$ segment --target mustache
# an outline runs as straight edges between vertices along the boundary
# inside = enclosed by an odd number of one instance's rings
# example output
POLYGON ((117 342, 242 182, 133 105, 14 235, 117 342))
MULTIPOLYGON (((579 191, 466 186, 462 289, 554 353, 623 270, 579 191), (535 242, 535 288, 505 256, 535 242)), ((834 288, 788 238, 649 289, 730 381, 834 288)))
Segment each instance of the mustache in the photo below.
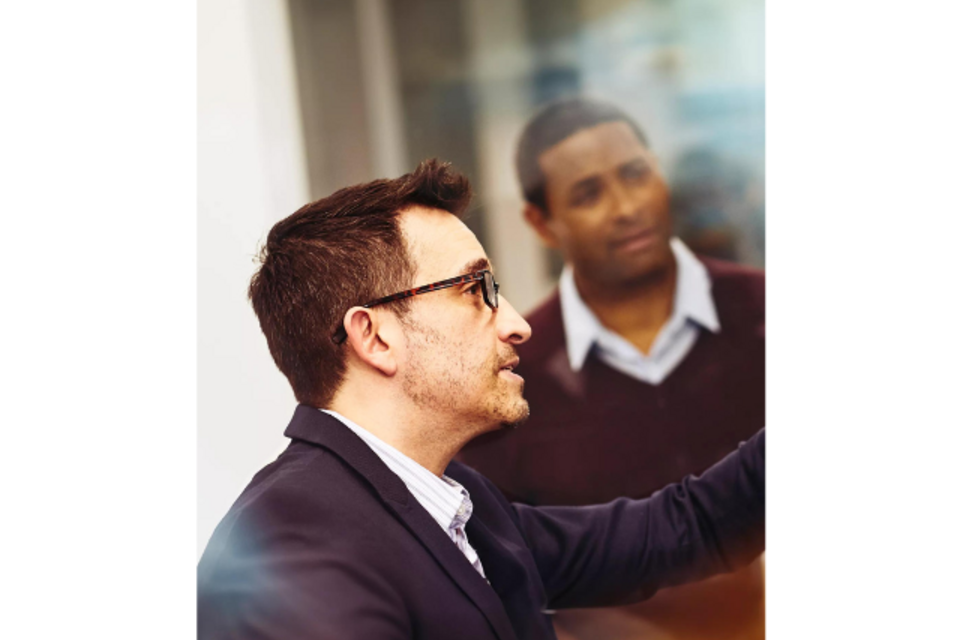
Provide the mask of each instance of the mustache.
POLYGON ((496 367, 497 371, 498 371, 506 366, 513 364, 514 368, 519 364, 519 358, 515 349, 511 347, 502 352, 498 353, 498 363, 496 367))

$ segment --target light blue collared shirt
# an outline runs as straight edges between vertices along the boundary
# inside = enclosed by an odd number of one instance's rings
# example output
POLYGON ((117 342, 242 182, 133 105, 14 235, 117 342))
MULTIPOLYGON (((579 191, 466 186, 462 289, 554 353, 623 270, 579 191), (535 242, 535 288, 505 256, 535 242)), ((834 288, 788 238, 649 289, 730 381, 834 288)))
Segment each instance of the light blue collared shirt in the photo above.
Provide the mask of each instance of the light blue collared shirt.
POLYGON ((700 332, 705 329, 717 334, 721 330, 711 292, 711 282, 706 268, 677 237, 669 242, 677 264, 677 283, 672 314, 653 342, 649 355, 645 355, 623 337, 603 326, 581 297, 575 283, 572 269, 569 265, 563 269, 559 285, 560 302, 570 366, 573 371, 580 371, 591 349, 595 349, 598 358, 611 367, 643 382, 658 386, 676 368, 693 347, 700 332))
POLYGON ((365 442, 390 470, 398 476, 413 496, 447 534, 481 576, 485 576, 479 557, 468 541, 465 529, 473 508, 468 491, 454 480, 446 476, 439 477, 395 448, 344 416, 332 410, 321 409, 326 413, 340 421, 365 442))

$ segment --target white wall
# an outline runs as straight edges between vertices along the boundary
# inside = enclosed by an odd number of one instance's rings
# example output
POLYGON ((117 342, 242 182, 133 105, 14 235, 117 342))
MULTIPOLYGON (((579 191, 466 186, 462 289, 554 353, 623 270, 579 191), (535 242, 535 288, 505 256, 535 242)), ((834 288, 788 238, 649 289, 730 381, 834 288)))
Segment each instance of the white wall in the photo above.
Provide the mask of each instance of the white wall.
POLYGON ((486 250, 497 270, 498 278, 503 284, 503 293, 522 315, 530 311, 552 291, 554 284, 548 272, 546 257, 535 234, 522 218, 524 202, 516 177, 513 158, 517 142, 532 111, 529 78, 533 64, 530 48, 527 44, 522 6, 518 0, 466 0, 465 5, 465 28, 470 47, 472 81, 479 87, 496 88, 477 91, 477 158, 482 188, 474 196, 485 205, 488 240, 486 250))
POLYGON ((296 403, 287 382, 274 365, 245 292, 255 267, 253 256, 272 224, 308 201, 307 178, 286 3, 281 0, 199 0, 198 13, 198 558, 217 523, 255 472, 286 446, 282 431, 296 403))

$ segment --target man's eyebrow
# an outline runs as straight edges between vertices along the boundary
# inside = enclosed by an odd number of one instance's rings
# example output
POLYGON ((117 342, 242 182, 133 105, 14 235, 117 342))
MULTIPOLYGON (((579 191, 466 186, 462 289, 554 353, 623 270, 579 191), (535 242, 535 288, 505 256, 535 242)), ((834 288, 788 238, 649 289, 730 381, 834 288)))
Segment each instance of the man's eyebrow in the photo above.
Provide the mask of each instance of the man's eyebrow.
POLYGON ((570 190, 571 192, 596 186, 600 181, 599 176, 593 175, 582 179, 578 181, 573 184, 570 190))
POLYGON ((492 270, 492 266, 487 258, 479 258, 466 264, 460 271, 458 275, 468 275, 483 270, 492 270))
POLYGON ((652 169, 652 163, 644 157, 638 157, 621 164, 618 168, 618 170, 631 169, 652 169))

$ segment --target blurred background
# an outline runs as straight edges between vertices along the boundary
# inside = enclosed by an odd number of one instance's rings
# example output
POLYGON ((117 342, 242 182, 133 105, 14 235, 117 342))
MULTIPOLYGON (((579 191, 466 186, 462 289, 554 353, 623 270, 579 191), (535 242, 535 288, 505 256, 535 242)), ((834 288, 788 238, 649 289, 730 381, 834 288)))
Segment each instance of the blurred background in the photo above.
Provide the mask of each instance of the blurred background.
POLYGON ((513 169, 514 146, 524 123, 539 106, 555 98, 581 94, 613 102, 638 119, 671 184, 676 232, 696 252, 760 267, 764 266, 764 2, 758 0, 200 0, 198 10, 198 557, 220 518, 256 471, 285 447, 282 429, 294 409, 294 396, 273 363, 245 296, 256 253, 272 225, 304 204, 346 185, 407 173, 422 159, 437 156, 469 175, 477 194, 467 222, 490 254, 505 294, 522 314, 552 291, 562 263, 541 247, 521 218, 522 200, 513 169))

